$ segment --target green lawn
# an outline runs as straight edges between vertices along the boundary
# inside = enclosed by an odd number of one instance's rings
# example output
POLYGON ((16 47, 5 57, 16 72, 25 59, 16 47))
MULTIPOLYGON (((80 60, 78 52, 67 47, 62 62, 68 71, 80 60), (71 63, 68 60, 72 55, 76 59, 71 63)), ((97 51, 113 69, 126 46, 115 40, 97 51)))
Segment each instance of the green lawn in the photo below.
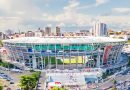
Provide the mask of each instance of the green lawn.
MULTIPOLYGON (((55 57, 50 57, 51 63, 52 64, 56 64, 56 59, 55 57)), ((45 63, 48 64, 49 61, 47 56, 45 59, 45 63)), ((57 60, 58 62, 57 63, 59 64, 63 64, 63 62, 59 59, 57 60)), ((44 62, 44 61, 43 60, 43 62, 44 62)))
POLYGON ((130 44, 130 40, 128 40, 129 45, 130 44))
MULTIPOLYGON (((81 64, 85 62, 82 62, 82 57, 78 57, 78 61, 76 63, 76 58, 71 58, 71 64, 76 64, 77 63, 81 64)), ((54 57, 50 57, 50 59, 49 61, 47 56, 45 59, 45 63, 48 64, 51 59, 51 64, 56 64, 56 58, 54 57)), ((70 63, 69 59, 64 59, 64 64, 69 64, 70 63)), ((57 59, 57 63, 59 64, 63 64, 63 61, 59 59, 57 59)), ((44 63, 44 60, 43 61, 44 63)))

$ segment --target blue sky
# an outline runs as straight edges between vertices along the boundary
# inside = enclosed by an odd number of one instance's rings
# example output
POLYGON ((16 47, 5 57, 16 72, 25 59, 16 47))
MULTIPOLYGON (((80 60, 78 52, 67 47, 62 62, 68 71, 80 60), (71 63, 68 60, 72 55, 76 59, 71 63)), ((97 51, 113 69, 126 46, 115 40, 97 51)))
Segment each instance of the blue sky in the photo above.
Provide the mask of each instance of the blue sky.
POLYGON ((51 26, 53 30, 55 28, 53 27, 59 26, 61 27, 63 31, 76 31, 80 29, 90 29, 95 21, 100 21, 106 23, 108 27, 114 30, 119 30, 126 29, 130 28, 130 4, 129 6, 130 0, 0 0, 0 31, 4 31, 8 29, 12 29, 16 31, 20 30, 23 31, 31 30, 35 30, 39 27, 43 28, 46 26, 51 26))

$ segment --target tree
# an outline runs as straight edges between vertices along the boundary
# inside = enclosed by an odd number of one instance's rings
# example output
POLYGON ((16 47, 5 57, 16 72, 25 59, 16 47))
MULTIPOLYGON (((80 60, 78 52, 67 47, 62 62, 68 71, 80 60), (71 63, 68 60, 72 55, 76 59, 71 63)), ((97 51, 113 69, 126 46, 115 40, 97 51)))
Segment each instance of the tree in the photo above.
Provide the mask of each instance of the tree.
POLYGON ((3 45, 2 41, 0 39, 0 47, 4 46, 3 45))
POLYGON ((64 90, 66 89, 58 87, 54 87, 50 90, 64 90))
POLYGON ((113 78, 112 83, 113 81, 113 86, 111 90, 117 90, 116 87, 117 82, 116 79, 113 78))
POLYGON ((40 73, 41 72, 35 72, 31 75, 27 75, 21 76, 20 82, 19 86, 23 89, 21 90, 33 90, 36 86, 39 79, 40 73))
POLYGON ((8 68, 13 68, 14 66, 14 65, 8 62, 3 62, 0 58, 0 66, 8 68))
POLYGON ((3 86, 0 85, 0 90, 3 90, 3 86))
POLYGON ((129 45, 130 44, 130 40, 128 40, 129 45))
POLYGON ((31 75, 34 77, 35 77, 35 78, 38 82, 41 72, 37 72, 39 71, 35 72, 31 75))
POLYGON ((129 68, 130 66, 130 57, 127 65, 128 65, 129 68))
POLYGON ((37 81, 35 77, 31 76, 30 75, 29 80, 30 78, 29 85, 30 90, 32 90, 36 87, 37 83, 37 81))
POLYGON ((0 82, 0 90, 3 90, 3 85, 1 79, 0 82))
POLYGON ((21 76, 20 83, 20 85, 18 85, 22 88, 20 89, 27 90, 29 89, 29 84, 28 86, 29 79, 28 78, 30 77, 26 76, 21 76))
POLYGON ((102 74, 102 79, 105 79, 107 76, 107 74, 105 73, 102 74))
POLYGON ((20 85, 19 85, 22 89, 23 90, 33 90, 35 88, 36 84, 36 82, 37 82, 35 77, 24 75, 26 76, 22 76, 20 81, 20 85))
POLYGON ((109 90, 118 90, 114 87, 113 87, 109 90))

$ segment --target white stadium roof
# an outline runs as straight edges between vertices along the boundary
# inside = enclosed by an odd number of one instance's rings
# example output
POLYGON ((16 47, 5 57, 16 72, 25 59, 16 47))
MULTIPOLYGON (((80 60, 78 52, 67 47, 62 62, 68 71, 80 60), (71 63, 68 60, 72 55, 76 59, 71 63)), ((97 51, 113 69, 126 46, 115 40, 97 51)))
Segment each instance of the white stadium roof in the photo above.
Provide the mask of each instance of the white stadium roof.
POLYGON ((77 43, 100 43, 115 42, 124 42, 128 40, 124 39, 119 39, 108 37, 98 37, 86 36, 84 37, 24 37, 13 39, 3 40, 3 42, 14 43, 32 43, 37 44, 35 43, 43 44, 47 44, 45 43, 50 44, 62 44, 77 43))

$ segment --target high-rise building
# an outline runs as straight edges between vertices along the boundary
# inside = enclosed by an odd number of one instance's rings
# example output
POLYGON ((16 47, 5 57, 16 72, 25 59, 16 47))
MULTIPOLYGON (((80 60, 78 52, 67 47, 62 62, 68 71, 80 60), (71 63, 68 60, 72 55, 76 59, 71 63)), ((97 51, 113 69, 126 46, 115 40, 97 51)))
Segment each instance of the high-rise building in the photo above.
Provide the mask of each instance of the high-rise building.
POLYGON ((93 27, 92 31, 92 35, 95 36, 107 36, 107 25, 105 23, 97 22, 96 22, 93 27))
POLYGON ((61 34, 60 27, 56 27, 56 36, 61 36, 61 34))
POLYGON ((51 36, 51 27, 45 27, 45 35, 50 36, 51 36))

